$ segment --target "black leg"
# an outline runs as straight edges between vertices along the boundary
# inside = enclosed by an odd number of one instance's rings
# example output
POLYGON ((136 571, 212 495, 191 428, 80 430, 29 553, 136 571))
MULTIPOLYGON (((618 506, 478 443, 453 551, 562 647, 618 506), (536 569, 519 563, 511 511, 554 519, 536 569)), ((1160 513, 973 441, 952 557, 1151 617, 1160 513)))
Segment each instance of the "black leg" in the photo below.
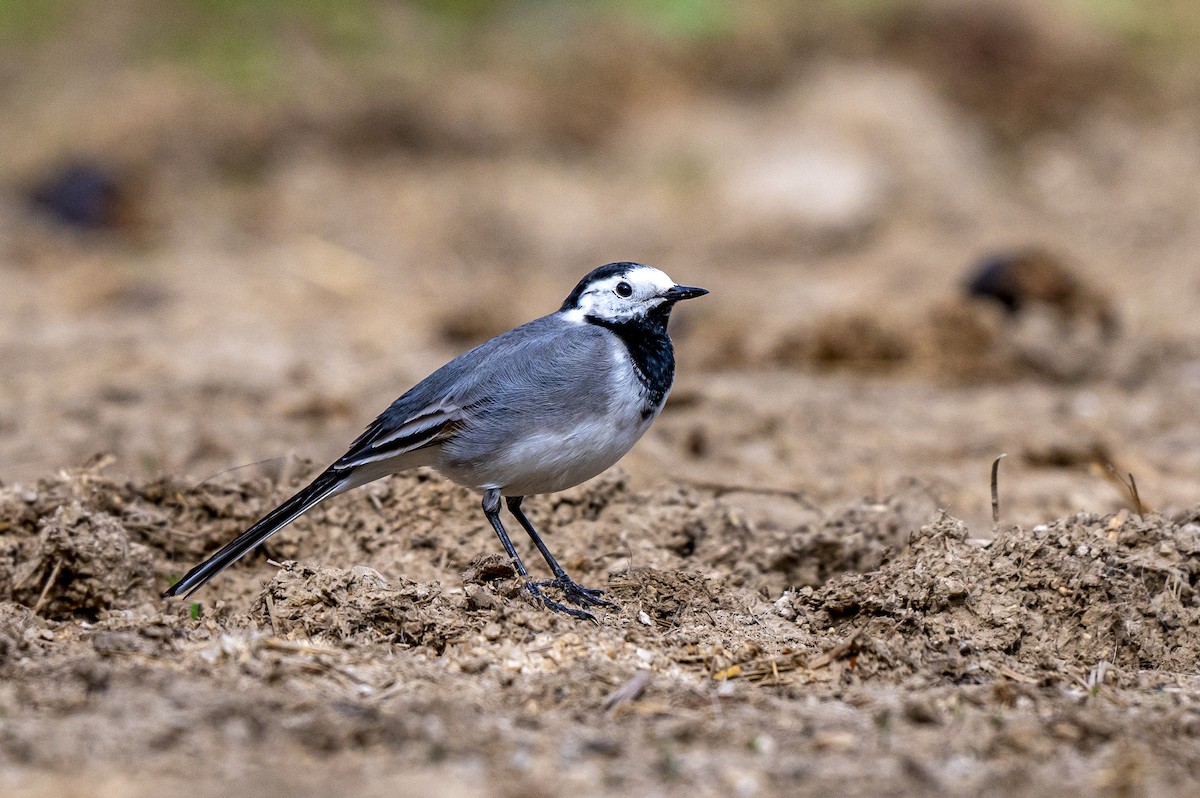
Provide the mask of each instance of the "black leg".
POLYGON ((495 531, 518 573, 525 581, 526 589, 545 606, 553 611, 560 612, 582 620, 596 621, 593 615, 585 611, 568 607, 544 596, 541 591, 542 584, 529 581, 527 571, 500 520, 501 495, 498 489, 490 489, 485 491, 482 505, 485 515, 495 531))
POLYGON ((500 520, 501 495, 498 489, 490 489, 485 491, 482 504, 485 515, 496 533, 519 575, 524 578, 528 578, 527 570, 518 555, 509 537, 500 520))
POLYGON ((549 566, 555 578, 547 582, 539 583, 538 587, 555 587, 561 590, 568 601, 581 606, 603 606, 619 609, 618 605, 601 598, 603 591, 599 589, 586 588, 573 581, 554 557, 522 510, 521 505, 524 497, 506 497, 509 510, 528 534, 549 566))

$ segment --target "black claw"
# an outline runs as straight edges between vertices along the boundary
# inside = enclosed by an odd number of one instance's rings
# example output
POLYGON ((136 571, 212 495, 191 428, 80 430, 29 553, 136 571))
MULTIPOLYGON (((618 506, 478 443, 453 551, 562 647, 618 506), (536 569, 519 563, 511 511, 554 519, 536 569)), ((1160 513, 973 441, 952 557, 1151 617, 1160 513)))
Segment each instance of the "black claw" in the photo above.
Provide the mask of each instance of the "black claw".
POLYGON ((556 579, 542 582, 534 583, 537 588, 549 587, 559 589, 566 600, 581 607, 594 606, 601 606, 613 609, 621 609, 617 604, 601 598, 604 591, 600 589, 583 587, 566 576, 561 576, 556 579))
POLYGON ((528 582, 525 587, 539 602, 552 611, 561 613, 577 619, 599 623, 594 615, 583 610, 570 607, 546 597, 541 591, 542 585, 552 585, 556 582, 546 582, 540 583, 528 582))

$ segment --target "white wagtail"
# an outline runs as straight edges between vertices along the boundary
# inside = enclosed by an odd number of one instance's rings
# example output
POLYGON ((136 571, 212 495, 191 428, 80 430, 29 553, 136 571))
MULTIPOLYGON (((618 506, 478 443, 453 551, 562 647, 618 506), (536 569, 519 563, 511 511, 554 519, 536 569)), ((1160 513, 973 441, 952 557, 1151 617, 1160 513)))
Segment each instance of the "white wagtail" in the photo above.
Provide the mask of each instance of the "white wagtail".
POLYGON ((616 606, 600 597, 603 591, 578 586, 558 563, 520 507, 525 496, 557 492, 579 484, 605 471, 633 447, 662 409, 674 378, 674 356, 666 325, 675 302, 708 294, 706 289, 676 285, 662 270, 624 261, 598 267, 579 282, 558 311, 510 330, 453 359, 396 400, 351 445, 347 452, 305 487, 167 589, 165 596, 189 594, 319 502, 386 476, 419 466, 430 466, 457 484, 483 491, 483 511, 530 593, 550 609, 590 621, 593 615, 545 597, 542 588, 555 587, 567 601, 578 606, 616 606), (554 579, 532 582, 500 520, 501 497, 548 564, 554 579))

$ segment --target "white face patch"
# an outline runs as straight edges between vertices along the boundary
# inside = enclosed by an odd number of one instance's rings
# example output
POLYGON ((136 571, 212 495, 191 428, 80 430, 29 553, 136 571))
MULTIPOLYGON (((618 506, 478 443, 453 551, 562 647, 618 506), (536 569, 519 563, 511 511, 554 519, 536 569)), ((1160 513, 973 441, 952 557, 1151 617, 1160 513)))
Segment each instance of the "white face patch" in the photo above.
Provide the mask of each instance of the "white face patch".
POLYGON ((588 286, 578 300, 578 307, 563 314, 568 318, 581 323, 587 315, 616 322, 644 315, 665 300, 664 294, 676 284, 663 271, 647 266, 636 266, 623 275, 613 275, 597 281, 588 286))

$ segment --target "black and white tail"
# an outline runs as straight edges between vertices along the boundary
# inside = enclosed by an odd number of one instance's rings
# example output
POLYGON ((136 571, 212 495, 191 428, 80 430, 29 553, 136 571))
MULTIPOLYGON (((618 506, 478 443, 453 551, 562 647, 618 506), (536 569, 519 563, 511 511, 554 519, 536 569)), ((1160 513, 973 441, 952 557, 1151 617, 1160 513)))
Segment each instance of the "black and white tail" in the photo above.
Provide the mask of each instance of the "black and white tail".
POLYGON ((344 489, 347 474, 331 468, 316 478, 312 483, 272 511, 208 559, 192 569, 180 580, 164 592, 164 596, 190 595, 222 571, 319 502, 344 489))

